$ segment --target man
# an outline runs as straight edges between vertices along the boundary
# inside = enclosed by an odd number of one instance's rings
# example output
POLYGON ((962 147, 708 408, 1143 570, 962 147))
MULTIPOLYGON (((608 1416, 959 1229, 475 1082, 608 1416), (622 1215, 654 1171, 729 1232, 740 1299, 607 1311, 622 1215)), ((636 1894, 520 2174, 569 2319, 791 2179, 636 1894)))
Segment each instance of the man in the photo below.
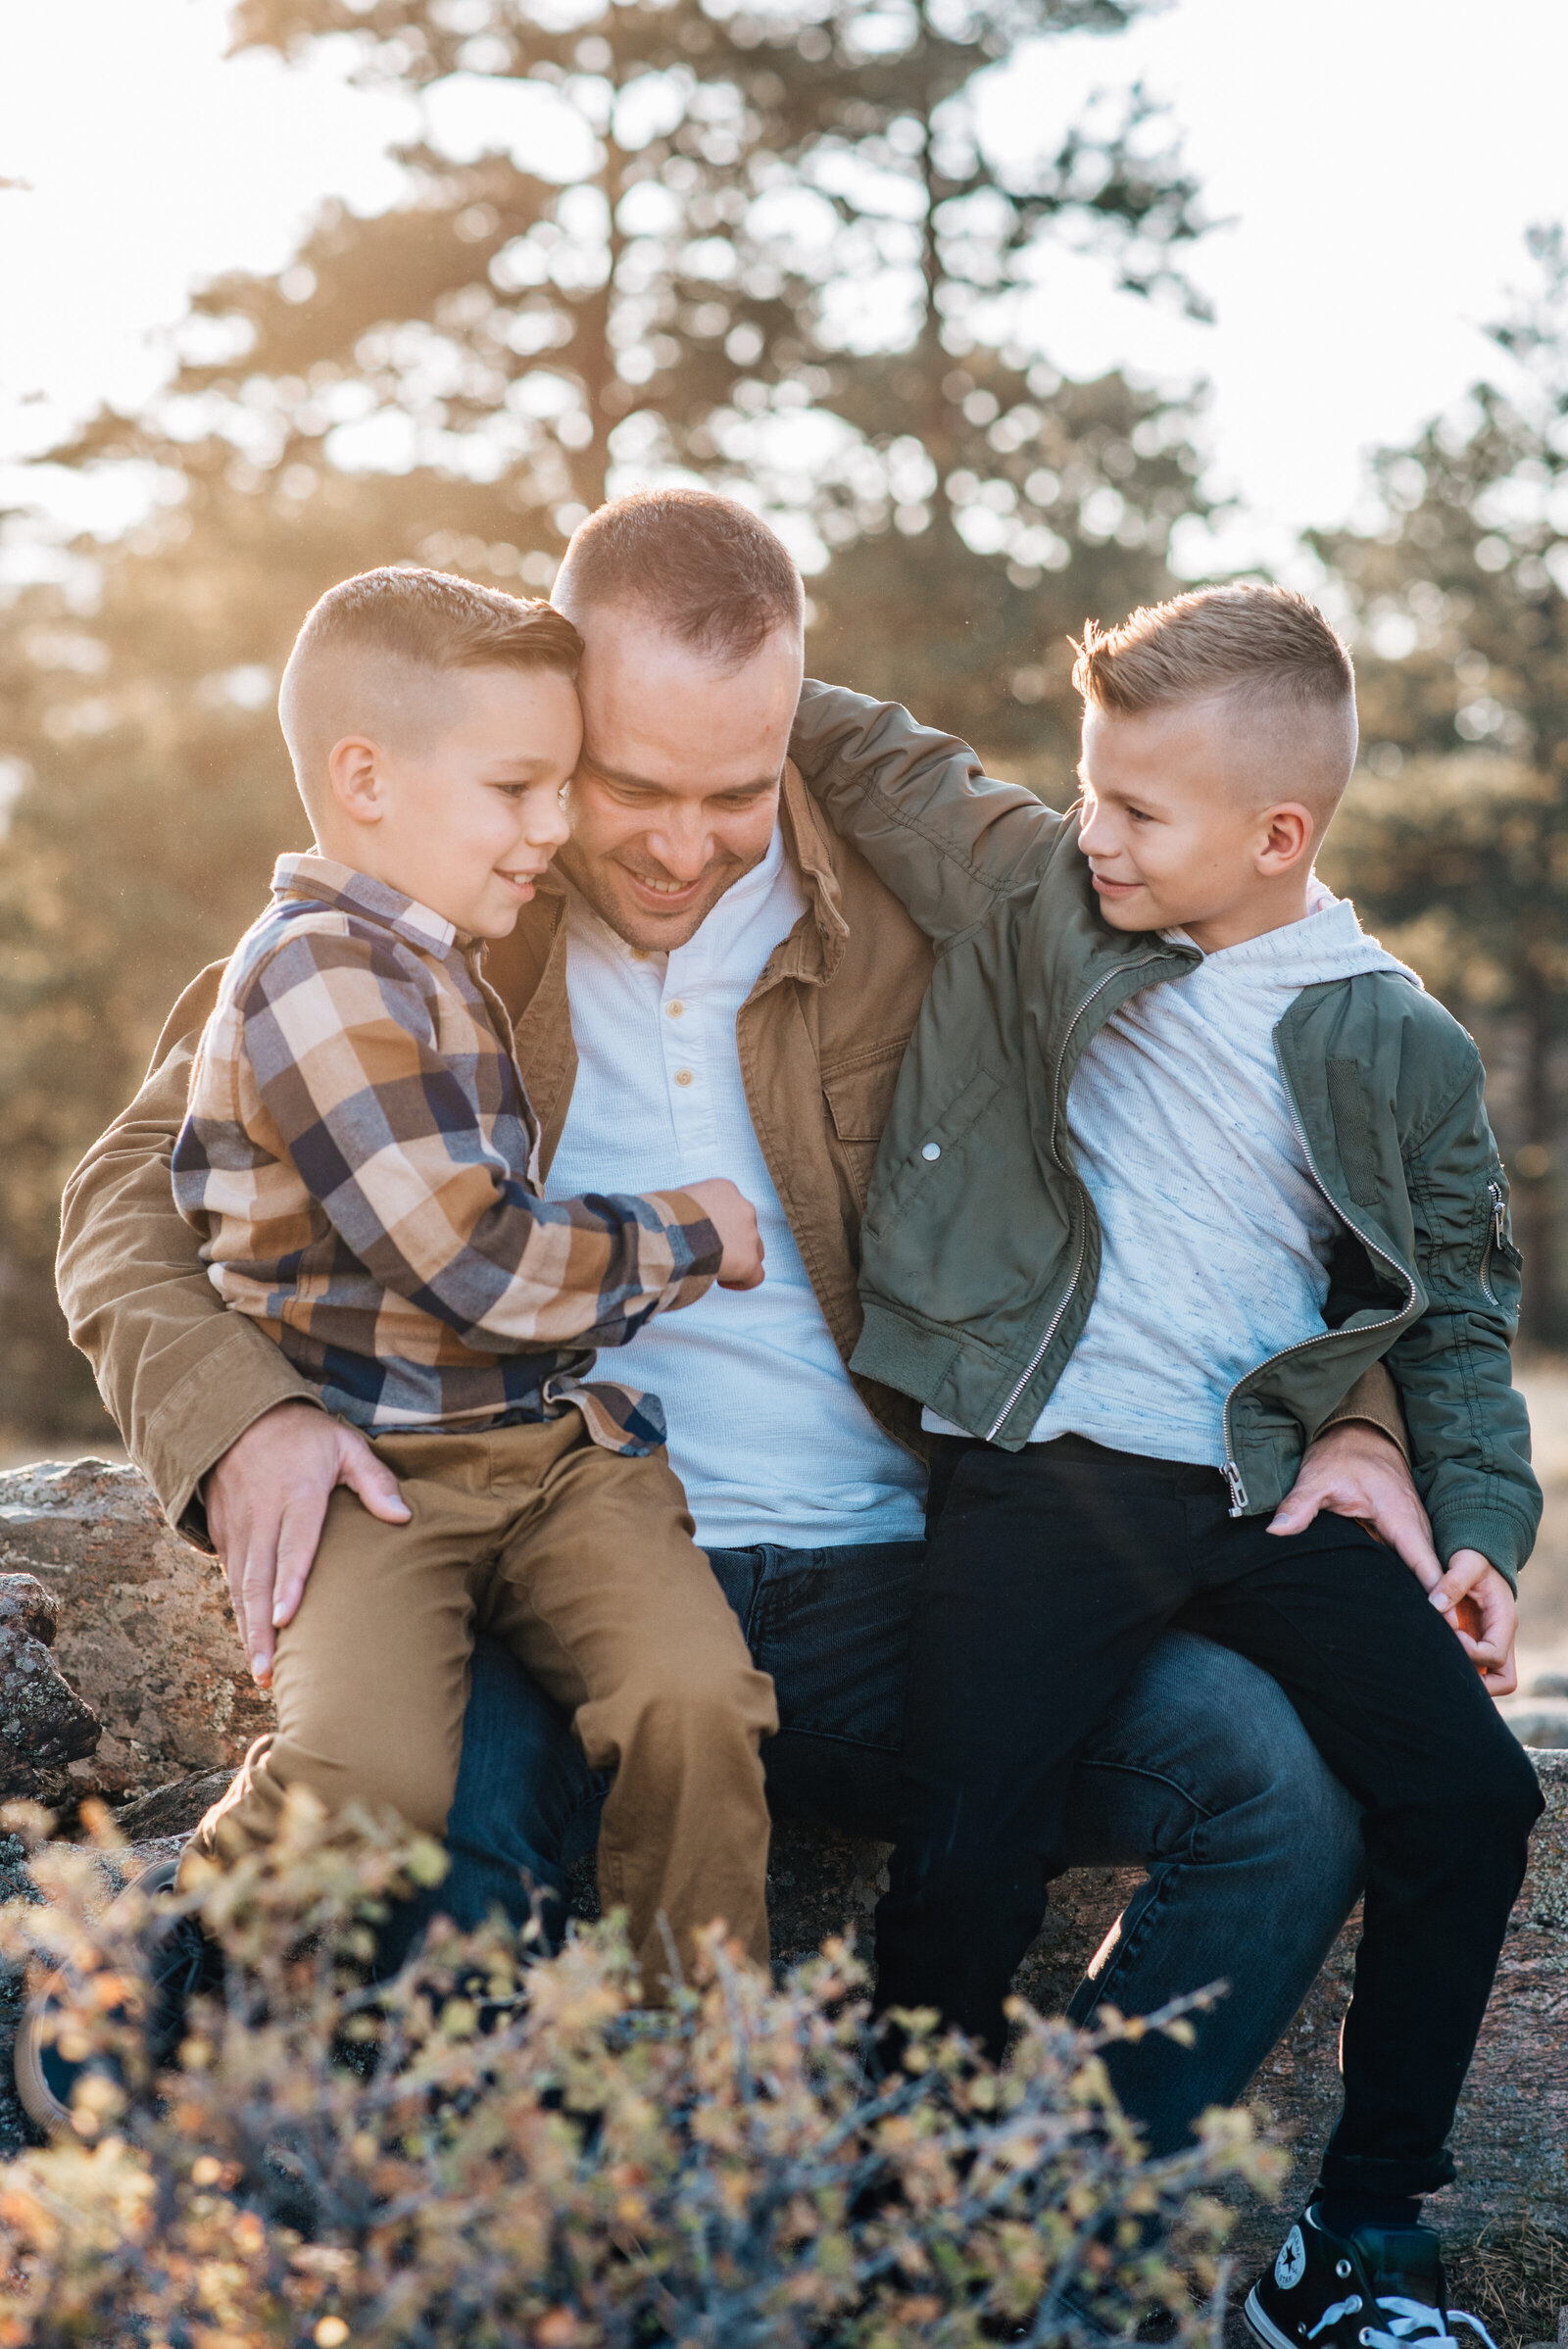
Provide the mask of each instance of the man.
MULTIPOLYGON (((773 534, 731 501, 677 490, 617 502, 584 523, 568 550, 555 597, 583 635, 584 756, 568 795, 573 841, 487 969, 515 1020, 518 1057, 542 1126, 548 1188, 640 1188, 640 1167, 722 1166, 757 1203, 768 1253, 761 1292, 704 1303, 625 1349, 624 1372, 662 1393, 700 1539, 778 1694, 782 1734, 764 1750, 773 1806, 864 1832, 886 1832, 896 1772, 905 1642, 922 1523, 919 1431, 902 1398, 845 1370, 860 1325, 856 1277, 859 1213, 897 1073, 931 968, 930 949, 863 862, 820 824, 785 757, 803 671, 801 580, 773 534)), ((1076 2003, 1144 2011, 1224 1975, 1235 1986, 1188 2054, 1159 2039, 1128 2054, 1118 2082, 1161 2150, 1181 2143, 1193 2113, 1237 2094, 1297 2005, 1354 1894, 1360 1860, 1355 1815, 1270 1681, 1203 1641, 1166 1639, 1094 1740, 1074 1785, 1075 1857, 1151 1860, 1152 1872, 1076 2003)), ((269 1676, 273 1630, 298 1604, 329 1493, 341 1482, 389 1523, 404 1513, 391 1479, 260 1335, 221 1308, 169 1195, 168 1155, 183 1112, 189 1055, 216 985, 206 973, 177 1005, 143 1092, 72 1179, 64 1213, 61 1296, 112 1411, 173 1522, 222 1554, 257 1678, 269 1676)), ((493 1650, 480 1650, 449 1836, 457 1863, 441 1901, 465 1922, 494 1893, 520 1907, 519 1865, 549 1884, 595 1797, 564 1725, 493 1650)), ((1375 1521, 1411 1562, 1438 1573, 1396 1441, 1392 1388, 1381 1378, 1313 1447, 1278 1523, 1296 1528, 1324 1506, 1375 1521)))

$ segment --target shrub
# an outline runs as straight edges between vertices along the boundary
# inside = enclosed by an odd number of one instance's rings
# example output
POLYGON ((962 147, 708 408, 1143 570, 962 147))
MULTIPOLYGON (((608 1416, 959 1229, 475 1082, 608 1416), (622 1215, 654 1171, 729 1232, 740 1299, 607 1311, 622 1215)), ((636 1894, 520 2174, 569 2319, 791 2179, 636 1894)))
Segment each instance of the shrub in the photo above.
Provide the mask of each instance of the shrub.
POLYGON ((1152 2162, 1115 2105, 1100 2056, 1108 2039, 1153 2028, 1191 2035, 1181 2011, 1086 2033, 1022 2010, 1015 2053, 1001 2073, 916 2020, 904 2069, 880 2078, 871 2057, 864 1972, 838 1941, 777 1987, 711 1933, 695 1981, 661 2011, 639 2010, 627 1945, 614 1923, 578 1933, 559 1955, 526 1966, 512 1934, 434 1933, 394 1982, 367 1982, 374 1928, 392 1894, 440 1874, 441 1854, 368 1822, 351 1847, 297 1803, 281 1839, 187 1896, 230 1958, 225 1995, 195 2008, 177 2068, 155 2084, 137 2080, 135 1899, 118 1921, 102 1916, 103 1854, 47 1846, 33 1860, 48 1905, 12 1904, 0 1921, 7 1951, 70 1964, 83 1983, 65 2031, 119 2051, 127 2092, 90 2075, 77 2095, 73 2137, 14 2161, 0 2176, 0 2349, 51 2349, 72 2342, 157 2349, 637 2349, 664 2342, 713 2349, 952 2349, 981 2341, 1084 2342, 1165 2310, 1167 2338, 1220 2338, 1227 2214, 1211 2190, 1232 2176, 1268 2187, 1283 2168, 1243 2113, 1210 2112, 1192 2150, 1152 2162), (1188 2278, 1219 2303, 1200 2317, 1188 2278))

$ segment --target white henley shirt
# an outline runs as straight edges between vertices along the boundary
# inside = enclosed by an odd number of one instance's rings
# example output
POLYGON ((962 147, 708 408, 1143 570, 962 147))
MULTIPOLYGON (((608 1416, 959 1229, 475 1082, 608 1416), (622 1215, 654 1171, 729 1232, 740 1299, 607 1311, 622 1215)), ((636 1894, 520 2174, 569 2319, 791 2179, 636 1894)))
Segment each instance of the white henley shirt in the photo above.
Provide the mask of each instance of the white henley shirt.
POLYGON ((567 987, 579 1066, 569 1111, 544 1192, 552 1199, 596 1191, 643 1193, 727 1175, 755 1204, 765 1248, 765 1282, 755 1292, 710 1291, 693 1307, 656 1316, 628 1345, 602 1358, 605 1371, 660 1395, 667 1415, 669 1459, 685 1489, 701 1544, 711 1548, 772 1543, 799 1549, 912 1540, 923 1532, 924 1468, 879 1428, 851 1384, 817 1301, 753 1128, 739 1059, 735 1019, 772 953, 808 908, 803 887, 776 830, 767 856, 723 895, 687 945, 667 954, 633 951, 568 888, 567 987))

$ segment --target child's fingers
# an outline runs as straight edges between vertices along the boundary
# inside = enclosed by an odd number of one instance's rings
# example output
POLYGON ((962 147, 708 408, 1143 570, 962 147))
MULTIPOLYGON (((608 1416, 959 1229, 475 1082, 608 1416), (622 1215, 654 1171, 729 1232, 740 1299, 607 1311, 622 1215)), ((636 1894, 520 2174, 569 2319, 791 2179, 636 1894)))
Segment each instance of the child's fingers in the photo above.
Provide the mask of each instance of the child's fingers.
POLYGON ((1441 1579, 1428 1592, 1429 1603, 1452 1619, 1460 1601, 1468 1595, 1481 1576, 1491 1571, 1489 1563, 1481 1553, 1473 1550, 1459 1550, 1454 1553, 1441 1579))

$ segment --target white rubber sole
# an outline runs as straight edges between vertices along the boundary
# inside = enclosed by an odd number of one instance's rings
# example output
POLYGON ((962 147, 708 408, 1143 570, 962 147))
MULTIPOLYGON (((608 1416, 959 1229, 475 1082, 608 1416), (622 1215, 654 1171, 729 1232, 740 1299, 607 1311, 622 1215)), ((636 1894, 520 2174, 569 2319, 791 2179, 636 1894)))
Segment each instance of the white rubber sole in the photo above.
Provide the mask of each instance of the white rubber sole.
POLYGON ((64 1997, 67 1988, 66 1978, 58 1973, 49 1976, 38 1990, 28 1998, 18 2028, 13 2053, 13 2070, 18 2098, 29 2119, 51 2138, 71 2132, 71 2114, 50 2088, 41 2064, 41 2019, 49 2003, 64 1997))
MULTIPOLYGON (((13 2048, 13 2073, 19 2101, 33 2124, 51 2137, 73 2134, 71 2110, 52 2091, 42 2066, 43 2022, 51 2004, 59 2004, 71 1995, 71 1977, 56 1969, 27 1996, 13 2048)), ((145 1896, 172 1885, 178 1863, 165 1860, 146 1870, 125 1886, 116 1903, 133 1890, 145 1896)))
POLYGON ((1249 2294, 1243 2310, 1244 2320, 1255 2339, 1265 2345, 1265 2349, 1298 2349, 1298 2344, 1294 2342, 1274 2325, 1259 2303, 1257 2289, 1255 2284, 1249 2294))

